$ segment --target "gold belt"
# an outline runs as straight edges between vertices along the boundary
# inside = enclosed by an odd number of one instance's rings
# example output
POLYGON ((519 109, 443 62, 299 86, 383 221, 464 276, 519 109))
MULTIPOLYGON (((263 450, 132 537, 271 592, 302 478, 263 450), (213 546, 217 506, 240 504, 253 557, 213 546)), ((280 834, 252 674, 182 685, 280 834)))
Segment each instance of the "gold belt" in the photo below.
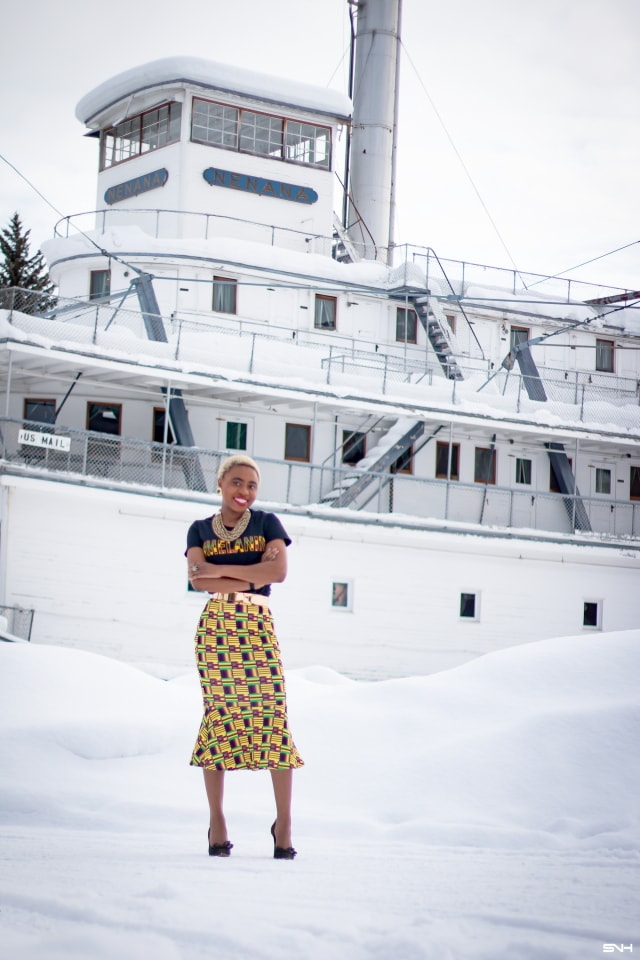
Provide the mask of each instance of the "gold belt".
POLYGON ((230 593, 213 593, 213 599, 225 602, 232 603, 250 604, 268 608, 268 597, 259 594, 243 592, 234 592, 230 593))

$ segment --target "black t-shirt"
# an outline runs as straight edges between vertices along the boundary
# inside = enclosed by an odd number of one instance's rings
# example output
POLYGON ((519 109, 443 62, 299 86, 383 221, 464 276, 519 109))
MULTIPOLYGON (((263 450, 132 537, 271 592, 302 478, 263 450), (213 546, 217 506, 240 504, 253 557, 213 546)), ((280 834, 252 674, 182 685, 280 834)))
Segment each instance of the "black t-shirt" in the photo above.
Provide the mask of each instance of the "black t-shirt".
MULTIPOLYGON (((232 542, 218 538, 213 530, 211 517, 196 521, 190 525, 187 537, 187 550, 191 547, 201 547, 208 563, 234 565, 245 565, 259 563, 268 542, 281 538, 287 546, 292 542, 278 517, 274 514, 258 510, 251 510, 251 519, 243 535, 232 542)), ((257 595, 269 596, 272 588, 268 584, 254 590, 257 595)))

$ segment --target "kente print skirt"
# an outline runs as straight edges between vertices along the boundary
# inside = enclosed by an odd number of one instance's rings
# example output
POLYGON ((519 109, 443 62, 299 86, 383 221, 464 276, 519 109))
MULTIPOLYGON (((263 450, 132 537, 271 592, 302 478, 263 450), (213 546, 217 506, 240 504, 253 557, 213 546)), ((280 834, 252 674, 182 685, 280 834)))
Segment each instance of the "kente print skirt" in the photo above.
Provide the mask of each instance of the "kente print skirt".
POLYGON ((191 759, 191 765, 220 770, 251 769, 282 769, 299 767, 304 764, 293 741, 288 727, 285 686, 279 647, 269 607, 212 599, 203 610, 196 633, 196 660, 202 688, 204 714, 191 759))

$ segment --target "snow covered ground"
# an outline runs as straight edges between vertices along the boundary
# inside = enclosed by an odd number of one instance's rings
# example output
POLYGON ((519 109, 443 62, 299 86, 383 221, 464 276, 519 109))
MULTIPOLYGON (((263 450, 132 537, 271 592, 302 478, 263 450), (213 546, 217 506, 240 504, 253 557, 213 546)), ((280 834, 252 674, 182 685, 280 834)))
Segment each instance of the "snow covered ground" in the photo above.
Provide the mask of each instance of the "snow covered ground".
POLYGON ((288 673, 290 721, 307 766, 295 774, 295 862, 273 861, 269 829, 273 816, 269 777, 262 773, 237 773, 227 776, 227 813, 234 850, 228 861, 206 856, 207 813, 200 772, 187 765, 201 714, 196 670, 166 681, 111 658, 59 647, 0 642, 0 867, 0 940, 3 960, 282 960, 583 960, 603 956, 605 943, 640 950, 639 810, 640 630, 636 631, 535 642, 488 655, 454 669, 429 676, 372 682, 352 681, 321 666, 288 673))

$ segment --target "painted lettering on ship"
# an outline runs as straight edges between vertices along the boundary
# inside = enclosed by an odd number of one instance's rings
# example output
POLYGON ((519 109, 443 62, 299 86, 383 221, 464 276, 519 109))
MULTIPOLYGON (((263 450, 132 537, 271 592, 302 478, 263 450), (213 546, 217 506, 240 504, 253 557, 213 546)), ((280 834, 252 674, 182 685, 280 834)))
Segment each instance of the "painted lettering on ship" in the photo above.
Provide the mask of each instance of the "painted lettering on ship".
POLYGON ((318 200, 318 194, 312 188, 243 174, 211 167, 203 171, 203 177, 210 186, 220 186, 262 196, 268 196, 300 203, 313 204, 318 200))
POLYGON ((104 199, 107 204, 112 205, 127 199, 160 187, 164 186, 168 179, 168 171, 164 168, 162 168, 140 176, 125 182, 113 186, 107 189, 104 195, 104 199))

